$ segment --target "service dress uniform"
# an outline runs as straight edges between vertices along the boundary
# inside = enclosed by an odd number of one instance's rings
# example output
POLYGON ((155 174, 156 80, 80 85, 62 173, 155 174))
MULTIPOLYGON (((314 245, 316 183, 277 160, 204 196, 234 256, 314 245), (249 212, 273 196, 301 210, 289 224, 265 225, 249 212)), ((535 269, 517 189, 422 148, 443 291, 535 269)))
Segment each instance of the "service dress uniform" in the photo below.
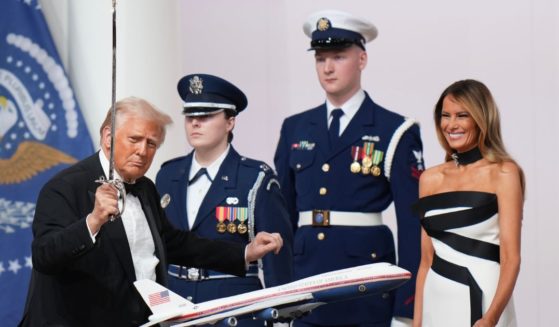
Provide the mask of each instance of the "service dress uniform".
MULTIPOLYGON (((413 278, 395 291, 326 305, 318 308, 296 322, 300 325, 330 326, 389 326, 393 316, 412 318, 415 283, 415 277, 420 259, 420 228, 418 218, 412 214, 411 205, 418 199, 418 180, 424 165, 422 157, 422 144, 418 125, 413 121, 377 105, 366 92, 360 90, 340 108, 344 113, 354 112, 352 117, 337 139, 331 140, 329 134, 329 122, 334 120, 329 114, 335 110, 328 101, 318 107, 289 117, 283 122, 280 138, 274 159, 283 194, 287 202, 295 232, 294 249, 294 278, 298 279, 328 271, 377 262, 387 262, 396 263, 414 274, 413 278), (398 254, 396 255, 392 231, 382 222, 382 213, 391 203, 395 204, 398 232, 398 254)), ((331 17, 327 13, 316 16, 312 28, 321 26, 321 20, 327 20, 327 28, 335 27, 338 16, 336 11, 331 17)), ((351 37, 357 29, 344 36, 344 30, 336 29, 331 36, 326 28, 324 32, 330 43, 343 42, 342 37, 351 37)), ((313 34, 312 47, 321 43, 320 35, 313 34)), ((346 26, 352 28, 351 18, 344 17, 346 26)))
MULTIPOLYGON (((156 186, 166 205, 165 211, 172 224, 178 228, 191 231, 202 237, 229 241, 246 244, 260 231, 280 233, 284 241, 284 245, 278 255, 272 254, 267 255, 260 261, 249 264, 246 276, 242 278, 213 271, 194 268, 169 265, 169 288, 192 302, 197 303, 287 283, 292 281, 292 227, 277 178, 272 169, 263 162, 240 156, 232 146, 228 145, 227 150, 202 173, 198 173, 200 167, 195 158, 195 150, 186 156, 173 159, 164 163, 156 176, 156 186), (198 205, 192 208, 192 197, 198 198, 198 205)), ((204 115, 223 106, 240 111, 246 106, 246 99, 240 90, 224 80, 214 76, 202 74, 185 76, 179 83, 179 89, 185 105, 185 115, 204 115), (202 93, 194 96, 183 83, 194 81, 204 88, 202 93)), ((263 326, 262 321, 245 320, 239 320, 239 326, 263 326)))

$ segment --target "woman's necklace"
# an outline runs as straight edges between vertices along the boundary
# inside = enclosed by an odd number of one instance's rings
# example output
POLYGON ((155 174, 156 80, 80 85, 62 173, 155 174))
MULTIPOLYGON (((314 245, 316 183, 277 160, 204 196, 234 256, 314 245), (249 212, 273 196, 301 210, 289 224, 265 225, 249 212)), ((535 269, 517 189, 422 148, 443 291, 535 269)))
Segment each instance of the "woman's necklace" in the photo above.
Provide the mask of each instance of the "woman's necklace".
POLYGON ((483 157, 480 150, 479 151, 479 147, 476 147, 472 149, 461 153, 455 152, 451 154, 451 158, 455 161, 456 166, 462 165, 464 166, 475 162, 483 158, 483 157))

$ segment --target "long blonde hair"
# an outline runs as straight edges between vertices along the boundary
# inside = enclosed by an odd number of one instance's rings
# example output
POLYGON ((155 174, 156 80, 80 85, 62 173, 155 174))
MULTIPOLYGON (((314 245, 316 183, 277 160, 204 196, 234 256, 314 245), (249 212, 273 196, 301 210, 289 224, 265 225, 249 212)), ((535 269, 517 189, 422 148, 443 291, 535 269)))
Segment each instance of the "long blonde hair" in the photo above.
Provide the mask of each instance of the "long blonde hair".
POLYGON ((450 161, 453 150, 446 140, 444 133, 441 128, 441 123, 443 104, 444 99, 448 96, 461 105, 467 110, 476 124, 478 131, 478 137, 477 144, 484 158, 493 163, 513 162, 519 167, 522 189, 524 193, 525 181, 523 171, 506 150, 502 139, 500 123, 500 117, 498 108, 489 89, 482 83, 478 81, 470 79, 454 82, 444 90, 436 104, 434 112, 434 118, 437 135, 439 142, 446 152, 445 161, 450 161))

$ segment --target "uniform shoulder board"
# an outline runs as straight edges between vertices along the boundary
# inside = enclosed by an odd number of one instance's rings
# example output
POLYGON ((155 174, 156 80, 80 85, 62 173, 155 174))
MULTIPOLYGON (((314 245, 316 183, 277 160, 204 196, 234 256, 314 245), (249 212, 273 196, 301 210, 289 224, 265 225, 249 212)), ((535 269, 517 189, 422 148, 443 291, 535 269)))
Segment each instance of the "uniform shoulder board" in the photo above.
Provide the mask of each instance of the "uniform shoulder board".
POLYGON ((180 156, 182 157, 177 157, 166 161, 160 166, 163 167, 174 162, 182 160, 187 156, 180 156))
POLYGON ((267 164, 263 163, 258 167, 262 170, 262 171, 267 172, 272 170, 271 167, 270 168, 267 164))
POLYGON ((241 156, 241 163, 246 166, 250 167, 255 168, 260 171, 262 171, 266 173, 273 173, 273 169, 268 165, 265 162, 249 158, 243 156, 242 158, 241 156))

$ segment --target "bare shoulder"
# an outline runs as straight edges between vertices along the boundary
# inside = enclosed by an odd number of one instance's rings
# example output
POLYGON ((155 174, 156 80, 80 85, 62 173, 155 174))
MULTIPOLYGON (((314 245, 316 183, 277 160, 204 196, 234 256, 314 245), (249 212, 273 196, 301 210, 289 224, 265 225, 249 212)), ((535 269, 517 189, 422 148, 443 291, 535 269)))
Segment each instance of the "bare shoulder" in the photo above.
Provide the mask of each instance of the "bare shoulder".
POLYGON ((492 168, 492 180, 496 181, 497 192, 510 191, 521 188, 521 168, 517 164, 513 162, 508 161, 499 164, 495 164, 492 168))
POLYGON ((421 174, 420 180, 425 180, 426 182, 432 179, 440 178, 440 176, 444 170, 445 169, 449 166, 449 162, 445 162, 427 169, 421 174))
POLYGON ((433 194, 442 182, 444 177, 444 169, 448 166, 448 162, 447 162, 429 168, 422 173, 420 177, 419 185, 420 191, 420 196, 422 197, 428 195, 433 194))
POLYGON ((521 171, 520 173, 520 168, 516 163, 509 161, 498 164, 495 164, 492 172, 493 176, 499 180, 516 179, 520 177, 521 171))

